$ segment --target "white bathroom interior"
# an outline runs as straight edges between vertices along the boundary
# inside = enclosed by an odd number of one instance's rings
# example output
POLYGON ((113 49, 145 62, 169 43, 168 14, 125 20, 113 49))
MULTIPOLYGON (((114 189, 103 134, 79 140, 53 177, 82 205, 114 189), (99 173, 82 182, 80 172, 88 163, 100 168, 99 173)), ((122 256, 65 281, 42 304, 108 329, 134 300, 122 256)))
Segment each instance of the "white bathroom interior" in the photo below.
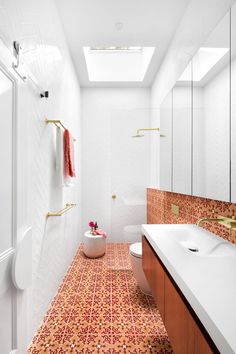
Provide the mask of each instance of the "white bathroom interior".
MULTIPOLYGON (((235 103, 236 77, 236 6, 233 0, 86 0, 0 0, 0 115, 1 119, 0 160, 1 165, 0 250, 0 354, 81 353, 175 353, 183 354, 236 353, 233 322, 236 316, 235 297, 236 233, 236 107, 235 103), (95 332, 95 293, 101 288, 99 281, 111 286, 111 317, 105 331, 95 332), (183 312, 171 307, 176 295, 167 295, 169 281, 176 290, 194 321, 194 335, 185 333, 192 326, 179 320, 183 312), (88 230, 94 248, 95 236, 102 240, 104 249, 97 259, 82 251, 88 230), (91 317, 72 319, 72 308, 82 306, 79 299, 83 297, 91 317), (64 289, 75 275, 80 280, 73 294, 64 289), (105 234, 90 234, 89 221, 98 222, 98 230, 105 230, 105 234), (118 289, 123 281, 128 292, 120 296, 118 289), (145 331, 141 332, 140 316, 147 320, 145 331), (155 271, 157 262, 163 274, 161 281, 155 271), (120 331, 117 319, 128 322, 120 331), (81 329, 75 330, 72 323, 82 321, 81 329), (60 328, 59 340, 55 335, 55 322, 60 328), (93 287, 93 298, 89 298, 87 286, 93 287), (67 153, 69 175, 65 177, 67 153), (120 311, 123 305, 131 314, 120 311), (160 295, 162 279, 164 295, 160 295), (54 310, 58 318, 53 322, 54 310), (98 269, 105 267, 101 272, 101 281, 98 269)), ((106 307, 105 295, 99 306, 106 307)))

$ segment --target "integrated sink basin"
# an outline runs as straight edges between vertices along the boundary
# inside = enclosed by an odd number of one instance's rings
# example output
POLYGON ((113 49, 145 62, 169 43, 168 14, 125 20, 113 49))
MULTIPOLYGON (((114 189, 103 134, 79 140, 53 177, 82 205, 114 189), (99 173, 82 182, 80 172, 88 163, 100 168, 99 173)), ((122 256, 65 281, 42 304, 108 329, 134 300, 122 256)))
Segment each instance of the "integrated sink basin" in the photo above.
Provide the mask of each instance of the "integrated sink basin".
POLYGON ((229 242, 195 225, 186 225, 186 227, 181 225, 183 227, 180 229, 172 229, 171 232, 173 232, 172 236, 175 242, 182 246, 186 250, 196 254, 198 256, 203 256, 207 257, 216 256, 224 257, 231 256, 236 256, 236 246, 229 242))
POLYGON ((194 254, 197 256, 203 256, 207 257, 216 256, 220 256, 224 257, 231 256, 236 256, 236 246, 233 244, 210 232, 204 229, 193 224, 180 224, 176 225, 170 224, 171 225, 166 224, 164 225, 159 225, 159 237, 164 237, 168 238, 168 242, 171 241, 172 243, 172 248, 180 246, 186 251, 194 254))
POLYGON ((233 244, 196 225, 186 224, 160 224, 158 225, 142 225, 142 232, 153 249, 173 279, 211 337, 221 354, 236 353, 236 341, 235 330, 236 308, 236 246, 233 244))

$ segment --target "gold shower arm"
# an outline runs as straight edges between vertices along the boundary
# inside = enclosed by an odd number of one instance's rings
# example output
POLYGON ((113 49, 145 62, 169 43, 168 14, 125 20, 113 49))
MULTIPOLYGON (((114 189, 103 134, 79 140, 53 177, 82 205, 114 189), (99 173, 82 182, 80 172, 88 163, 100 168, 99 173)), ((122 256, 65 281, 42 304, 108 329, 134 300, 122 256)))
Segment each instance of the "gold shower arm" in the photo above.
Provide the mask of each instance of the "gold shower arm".
POLYGON ((57 212, 49 212, 46 214, 46 218, 53 216, 61 216, 69 210, 76 206, 76 204, 72 203, 67 203, 63 209, 62 209, 57 212))
MULTIPOLYGON (((60 127, 65 130, 67 129, 63 124, 61 121, 62 120, 52 120, 45 118, 45 123, 47 124, 51 123, 58 127, 59 129, 60 127)), ((75 137, 74 139, 73 137, 73 141, 76 141, 75 137)))

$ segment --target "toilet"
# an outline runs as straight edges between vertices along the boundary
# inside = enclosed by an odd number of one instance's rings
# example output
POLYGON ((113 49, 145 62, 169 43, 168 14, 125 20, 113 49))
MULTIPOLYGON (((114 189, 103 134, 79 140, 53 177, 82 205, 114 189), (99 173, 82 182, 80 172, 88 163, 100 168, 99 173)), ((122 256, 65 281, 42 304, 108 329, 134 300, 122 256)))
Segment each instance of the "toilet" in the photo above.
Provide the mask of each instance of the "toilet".
POLYGON ((147 281, 142 267, 142 242, 138 242, 136 243, 131 244, 129 249, 130 253, 131 263, 133 272, 140 289, 144 294, 151 295, 151 292, 147 281))

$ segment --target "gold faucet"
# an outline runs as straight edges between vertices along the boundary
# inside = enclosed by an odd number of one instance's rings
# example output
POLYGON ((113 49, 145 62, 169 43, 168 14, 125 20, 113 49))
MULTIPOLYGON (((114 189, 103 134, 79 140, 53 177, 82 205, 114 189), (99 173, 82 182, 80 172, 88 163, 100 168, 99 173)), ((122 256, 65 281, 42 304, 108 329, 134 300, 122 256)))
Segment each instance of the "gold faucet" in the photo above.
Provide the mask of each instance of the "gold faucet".
POLYGON ((236 219, 223 216, 219 216, 218 218, 203 218, 197 221, 196 225, 199 226, 200 226, 205 222, 217 222, 222 225, 230 229, 235 229, 236 227, 236 219))
POLYGON ((198 220, 196 224, 197 226, 201 226, 204 222, 223 222, 224 220, 224 218, 210 218, 204 217, 206 218, 202 218, 198 220))

